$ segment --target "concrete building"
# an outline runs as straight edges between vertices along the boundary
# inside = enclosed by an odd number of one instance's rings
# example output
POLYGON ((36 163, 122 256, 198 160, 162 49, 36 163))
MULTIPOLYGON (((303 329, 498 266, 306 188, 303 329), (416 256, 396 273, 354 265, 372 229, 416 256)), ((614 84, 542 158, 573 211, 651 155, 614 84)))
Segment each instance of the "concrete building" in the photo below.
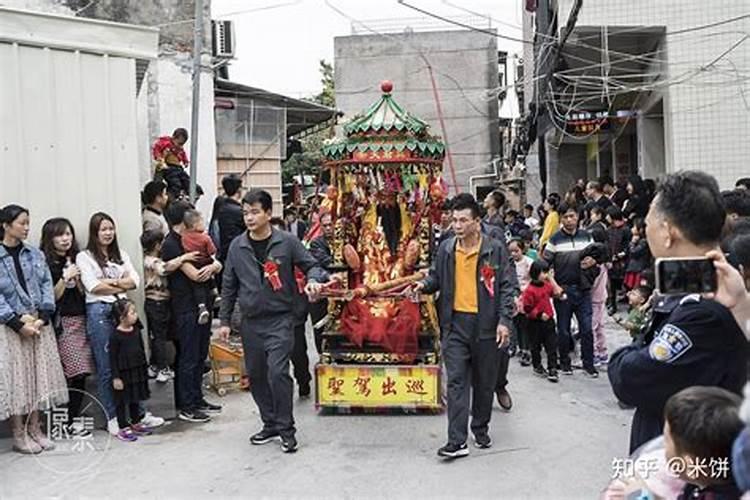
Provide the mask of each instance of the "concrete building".
MULTIPOLYGON (((747 159, 750 155, 750 106, 747 99, 750 86, 745 74, 750 66, 750 43, 746 35, 750 28, 745 1, 711 3, 697 0, 677 2, 655 2, 647 0, 587 0, 579 12, 549 81, 554 91, 539 89, 538 80, 525 78, 525 94, 546 107, 545 142, 549 191, 563 191, 578 178, 607 174, 619 179, 635 172, 649 179, 681 169, 703 170, 715 176, 723 188, 732 187, 737 178, 748 174, 747 159)), ((524 13, 525 38, 533 40, 536 20, 542 14, 539 10, 550 4, 551 19, 558 18, 548 32, 556 37, 560 35, 574 6, 575 0, 539 1, 537 11, 524 13)), ((534 64, 534 51, 528 45, 523 56, 528 68, 536 68, 535 76, 539 76, 539 64, 534 64)), ((541 33, 536 36, 536 48, 552 39, 541 33)), ((529 171, 535 171, 535 158, 530 158, 529 171)))
MULTIPOLYGON (((498 94, 501 90, 499 71, 497 38, 469 30, 453 30, 417 32, 409 30, 381 35, 361 34, 334 38, 336 107, 345 113, 344 120, 349 119, 369 106, 380 96, 380 81, 387 79, 394 83, 393 97, 402 107, 430 124, 432 133, 442 137, 448 148, 450 157, 445 160, 444 178, 455 194, 450 166, 452 158, 458 191, 468 191, 472 176, 483 176, 482 183, 494 184, 492 161, 500 159, 500 123, 498 94), (446 132, 442 129, 438 109, 441 109, 446 132), (433 89, 433 76, 438 97, 433 89)), ((514 113, 514 106, 508 105, 508 114, 514 113)))

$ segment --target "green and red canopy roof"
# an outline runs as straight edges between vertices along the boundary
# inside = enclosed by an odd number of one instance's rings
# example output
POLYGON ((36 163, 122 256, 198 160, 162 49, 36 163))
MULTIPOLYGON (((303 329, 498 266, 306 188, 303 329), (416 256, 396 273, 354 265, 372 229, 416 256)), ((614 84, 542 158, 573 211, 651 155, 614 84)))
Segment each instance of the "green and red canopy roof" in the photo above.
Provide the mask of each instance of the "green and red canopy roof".
POLYGON ((389 156, 393 153, 406 153, 414 160, 421 158, 435 160, 443 159, 445 147, 440 139, 428 133, 429 124, 410 114, 397 104, 391 95, 393 84, 387 80, 381 83, 382 96, 362 114, 357 115, 343 127, 346 137, 335 140, 322 148, 323 154, 330 160, 335 161, 357 159, 363 160, 362 153, 369 153, 376 157, 389 156))

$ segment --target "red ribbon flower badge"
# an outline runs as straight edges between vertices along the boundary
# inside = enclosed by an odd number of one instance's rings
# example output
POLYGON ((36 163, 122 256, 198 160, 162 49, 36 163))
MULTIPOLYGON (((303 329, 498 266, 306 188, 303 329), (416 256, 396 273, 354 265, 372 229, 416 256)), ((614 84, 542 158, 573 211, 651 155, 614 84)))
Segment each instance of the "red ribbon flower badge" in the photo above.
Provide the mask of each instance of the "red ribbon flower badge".
POLYGON ((263 268, 264 272, 264 276, 268 281, 273 291, 277 291, 281 289, 282 285, 281 280, 279 274, 279 267, 278 263, 272 260, 269 260, 264 263, 263 268))
POLYGON ((305 289, 306 283, 306 276, 302 270, 299 267, 295 267, 294 270, 295 279, 298 289, 299 294, 303 294, 305 289))
POLYGON ((481 280, 490 296, 490 297, 494 297, 495 270, 489 263, 485 263, 480 270, 481 280))

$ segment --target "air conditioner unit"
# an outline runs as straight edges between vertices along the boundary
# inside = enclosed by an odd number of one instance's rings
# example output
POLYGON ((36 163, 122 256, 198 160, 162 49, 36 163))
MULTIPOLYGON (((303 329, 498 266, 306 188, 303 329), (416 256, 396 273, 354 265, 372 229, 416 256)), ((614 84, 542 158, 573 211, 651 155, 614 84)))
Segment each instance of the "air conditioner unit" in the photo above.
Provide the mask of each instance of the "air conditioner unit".
POLYGON ((233 58, 235 54, 235 44, 234 25, 233 21, 214 20, 212 23, 213 47, 213 56, 220 58, 233 58))

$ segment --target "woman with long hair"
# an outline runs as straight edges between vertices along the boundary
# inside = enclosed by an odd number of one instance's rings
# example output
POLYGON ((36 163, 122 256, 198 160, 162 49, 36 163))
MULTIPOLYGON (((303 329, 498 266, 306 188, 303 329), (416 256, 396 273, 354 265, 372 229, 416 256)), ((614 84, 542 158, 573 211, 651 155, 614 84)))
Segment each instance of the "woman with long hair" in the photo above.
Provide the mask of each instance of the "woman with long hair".
POLYGON ((13 449, 19 453, 34 454, 53 449, 55 444, 41 431, 39 412, 67 403, 67 389, 50 320, 55 310, 54 295, 51 276, 42 251, 24 242, 29 234, 29 210, 17 205, 9 205, 0 210, 0 337, 0 421, 10 418, 13 437, 13 449))
POLYGON ((107 412, 108 420, 108 430, 113 436, 120 432, 116 416, 116 404, 114 399, 109 351, 109 342, 115 327, 112 319, 112 306, 118 299, 126 298, 126 292, 135 289, 139 283, 139 277, 133 266, 127 253, 119 248, 114 220, 107 213, 97 212, 90 219, 87 249, 77 254, 76 263, 81 273, 81 281, 85 290, 86 310, 86 327, 96 366, 99 397, 107 412))
POLYGON ((546 244, 552 235, 559 229, 560 223, 559 213, 557 211, 560 201, 559 195, 552 193, 545 199, 543 207, 547 215, 544 219, 543 230, 539 242, 540 254, 546 244))
POLYGON ((78 420, 87 376, 93 373, 93 360, 91 348, 86 333, 86 312, 85 297, 79 268, 75 264, 75 259, 79 251, 74 229, 70 221, 64 218, 55 218, 47 220, 43 226, 40 247, 45 256, 51 273, 56 307, 53 323, 64 374, 67 381, 69 397, 67 430, 70 435, 83 436, 90 434, 78 420))
POLYGON ((628 178, 627 189, 628 197, 623 209, 623 213, 626 218, 631 221, 637 218, 644 218, 649 210, 650 200, 648 194, 646 185, 639 175, 632 175, 628 178))

